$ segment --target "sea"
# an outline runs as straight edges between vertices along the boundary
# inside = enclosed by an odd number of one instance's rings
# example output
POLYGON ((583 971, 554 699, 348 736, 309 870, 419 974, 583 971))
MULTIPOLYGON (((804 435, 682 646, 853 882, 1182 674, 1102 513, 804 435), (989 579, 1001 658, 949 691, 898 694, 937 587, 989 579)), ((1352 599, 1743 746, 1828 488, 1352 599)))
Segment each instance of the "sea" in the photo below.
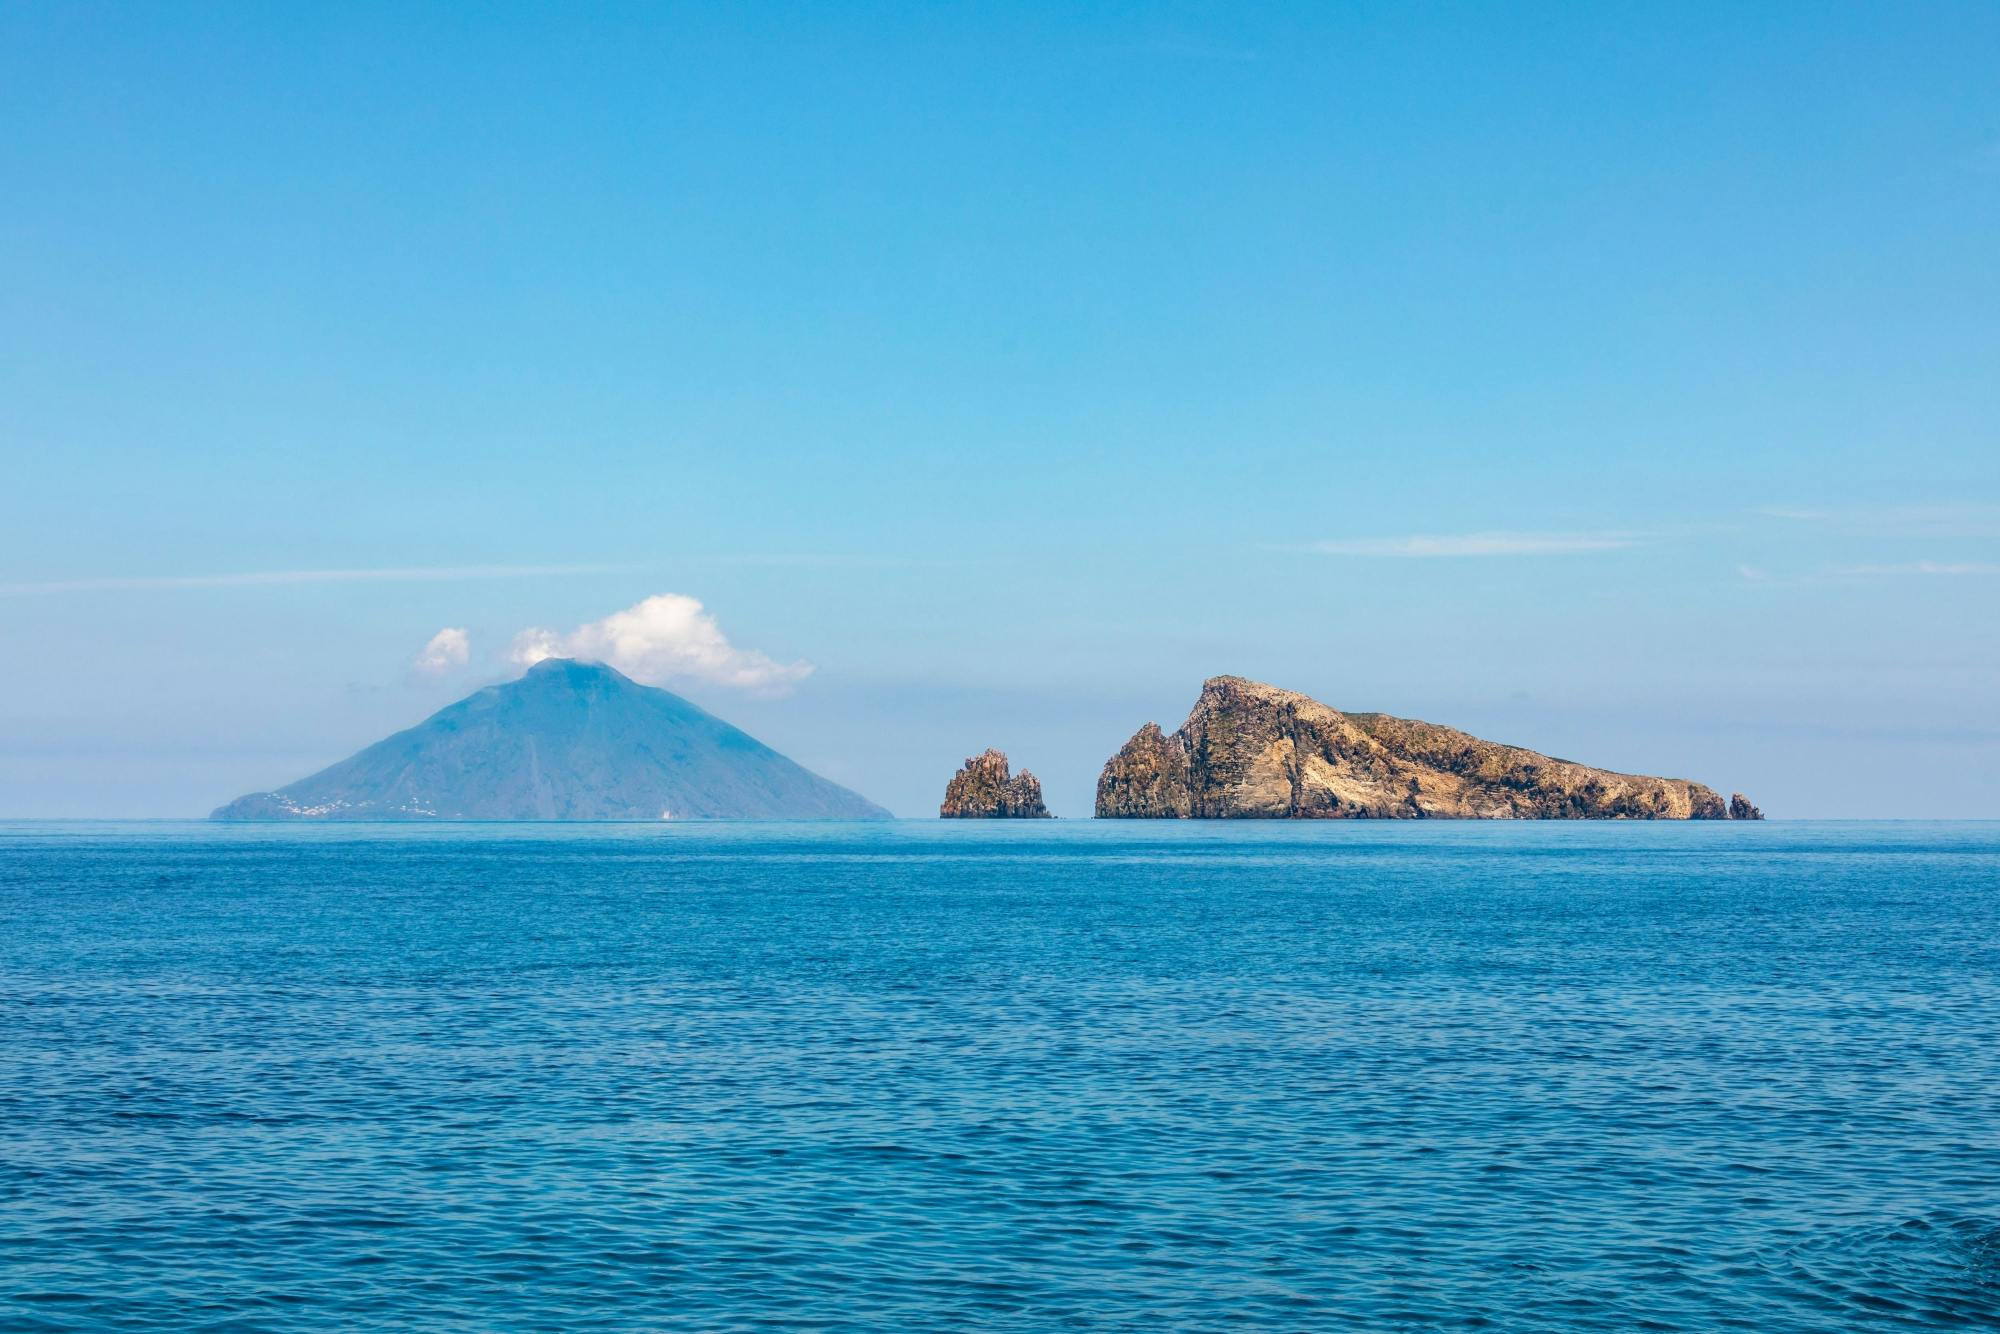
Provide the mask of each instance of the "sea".
POLYGON ((2000 1327, 2000 823, 1196 823, 908 821, 878 824, 434 825, 0 824, 0 1331, 1320 1330, 1884 1330, 2000 1327))

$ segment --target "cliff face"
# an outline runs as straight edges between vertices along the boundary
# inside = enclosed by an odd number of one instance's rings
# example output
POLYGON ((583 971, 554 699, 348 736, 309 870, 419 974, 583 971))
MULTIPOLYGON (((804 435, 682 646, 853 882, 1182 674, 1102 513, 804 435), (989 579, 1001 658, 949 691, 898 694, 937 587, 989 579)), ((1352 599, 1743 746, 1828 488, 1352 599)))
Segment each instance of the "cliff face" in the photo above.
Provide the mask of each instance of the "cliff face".
POLYGON ((1095 813, 1101 818, 1586 818, 1725 819, 1732 813, 1715 790, 1691 781, 1614 773, 1483 740, 1451 728, 1379 714, 1342 714, 1304 695, 1235 677, 1208 680, 1186 723, 1171 735, 1149 722, 1108 762, 1099 780, 1095 813))
POLYGON ((940 812, 941 818, 1051 818, 1043 802, 1039 780, 1027 770, 1010 777, 1008 757, 1002 752, 989 748, 980 755, 968 759, 963 767, 949 782, 940 812))

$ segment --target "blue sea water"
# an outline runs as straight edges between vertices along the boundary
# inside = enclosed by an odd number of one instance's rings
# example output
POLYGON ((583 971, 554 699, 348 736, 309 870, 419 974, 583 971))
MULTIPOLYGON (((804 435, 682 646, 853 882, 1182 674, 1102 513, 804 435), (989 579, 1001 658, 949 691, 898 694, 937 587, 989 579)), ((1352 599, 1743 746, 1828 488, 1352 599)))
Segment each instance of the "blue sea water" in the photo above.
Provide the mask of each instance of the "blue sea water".
POLYGON ((0 1328, 9 1331, 1635 1329, 1807 1331, 2000 1325, 2000 826, 1972 824, 904 824, 870 826, 437 826, 0 825, 0 1328))

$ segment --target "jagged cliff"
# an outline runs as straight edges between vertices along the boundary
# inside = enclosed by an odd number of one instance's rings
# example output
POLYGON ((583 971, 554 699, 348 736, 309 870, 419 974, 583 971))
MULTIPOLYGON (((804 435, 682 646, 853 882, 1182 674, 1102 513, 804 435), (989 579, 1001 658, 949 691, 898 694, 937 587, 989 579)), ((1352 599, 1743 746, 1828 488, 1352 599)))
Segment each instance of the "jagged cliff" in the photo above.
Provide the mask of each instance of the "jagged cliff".
MULTIPOLYGON (((1097 786, 1096 813, 1099 818, 1583 818, 1726 819, 1733 813, 1717 792, 1697 782, 1613 773, 1481 739, 1447 727, 1372 713, 1344 714, 1304 695, 1236 677, 1210 679, 1184 725, 1171 735, 1149 722, 1106 764, 1097 786)), ((1739 793, 1736 818, 1762 818, 1739 793)))
POLYGON ((1003 752, 990 748, 979 755, 969 758, 962 769, 949 781, 940 812, 941 818, 1051 818, 1043 802, 1039 780, 1025 769, 1019 774, 1010 776, 1008 758, 1003 752))

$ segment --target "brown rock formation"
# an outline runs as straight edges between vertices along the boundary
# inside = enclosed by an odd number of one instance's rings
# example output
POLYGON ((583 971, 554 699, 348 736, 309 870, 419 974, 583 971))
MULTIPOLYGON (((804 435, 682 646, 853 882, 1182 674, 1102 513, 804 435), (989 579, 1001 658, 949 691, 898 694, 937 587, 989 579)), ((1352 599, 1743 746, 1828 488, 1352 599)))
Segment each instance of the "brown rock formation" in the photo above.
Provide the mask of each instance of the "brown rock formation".
POLYGON ((940 812, 941 818, 1051 818, 1043 802, 1039 780, 1025 769, 1020 774, 1010 776, 1008 757, 998 749, 988 749, 979 755, 968 759, 962 769, 950 779, 940 812))
POLYGON ((1342 714, 1304 695, 1236 677, 1210 679, 1186 722, 1171 736, 1149 722, 1107 764, 1097 785, 1096 814, 1101 818, 1591 818, 1724 819, 1731 813, 1716 791, 1691 781, 1614 773, 1483 740, 1451 728, 1374 713, 1342 714))
POLYGON ((1734 793, 1729 801, 1729 818, 1741 820, 1764 820, 1763 812, 1740 793, 1734 793))

